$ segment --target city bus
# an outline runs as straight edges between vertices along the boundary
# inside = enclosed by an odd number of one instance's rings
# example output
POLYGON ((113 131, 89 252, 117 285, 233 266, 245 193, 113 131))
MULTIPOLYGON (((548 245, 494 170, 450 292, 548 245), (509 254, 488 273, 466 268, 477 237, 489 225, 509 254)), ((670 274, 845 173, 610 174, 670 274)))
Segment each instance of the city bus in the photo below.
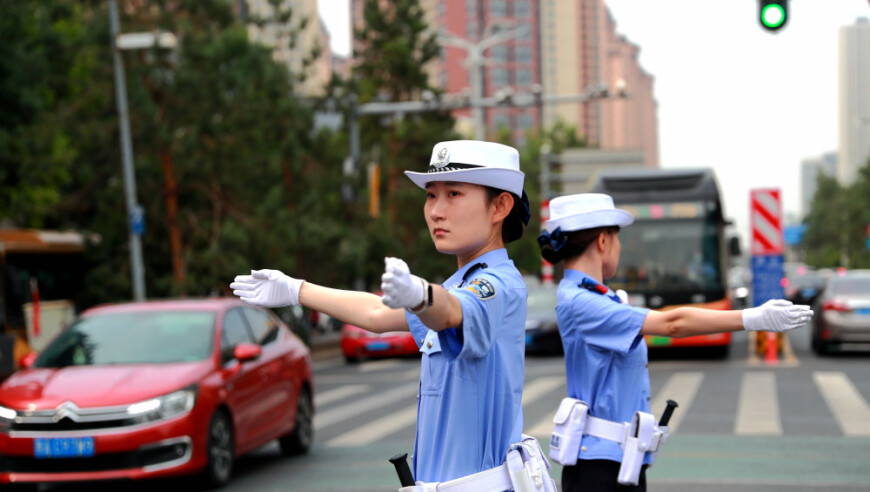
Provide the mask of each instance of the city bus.
MULTIPOLYGON (((624 289, 629 295, 629 303, 662 311, 687 306, 724 310, 731 309, 727 277, 730 250, 735 246, 726 240, 726 221, 716 179, 712 169, 698 169, 654 169, 603 171, 597 176, 591 191, 610 195, 617 206, 631 213, 635 218, 634 224, 620 231, 621 251, 620 262, 615 276, 606 283, 613 289, 624 289)), ((679 338, 646 336, 648 347, 709 347, 710 355, 727 356, 731 339, 730 333, 679 338)))

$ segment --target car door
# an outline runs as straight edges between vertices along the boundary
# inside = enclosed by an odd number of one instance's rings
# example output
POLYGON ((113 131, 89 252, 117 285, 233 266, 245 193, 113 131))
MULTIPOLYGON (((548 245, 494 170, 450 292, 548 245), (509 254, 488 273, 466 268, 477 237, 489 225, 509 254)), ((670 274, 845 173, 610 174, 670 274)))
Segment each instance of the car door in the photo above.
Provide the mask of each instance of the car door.
POLYGON ((257 416, 254 432, 258 439, 274 438, 289 426, 295 409, 295 399, 291 380, 288 376, 288 366, 286 349, 279 341, 281 327, 276 317, 265 310, 247 307, 243 309, 255 340, 262 347, 261 364, 257 370, 261 384, 258 386, 262 392, 258 397, 258 403, 255 410, 257 416))
MULTIPOLYGON (((262 361, 258 359, 242 363, 237 372, 231 372, 226 382, 227 394, 227 402, 233 414, 236 427, 235 431, 237 448, 244 450, 250 446, 249 442, 256 437, 257 418, 259 417, 261 404, 258 399, 264 392, 264 381, 261 375, 262 361)), ((241 308, 235 308, 226 313, 222 322, 221 341, 221 356, 223 367, 229 369, 240 363, 233 356, 233 349, 240 343, 256 343, 241 308)))

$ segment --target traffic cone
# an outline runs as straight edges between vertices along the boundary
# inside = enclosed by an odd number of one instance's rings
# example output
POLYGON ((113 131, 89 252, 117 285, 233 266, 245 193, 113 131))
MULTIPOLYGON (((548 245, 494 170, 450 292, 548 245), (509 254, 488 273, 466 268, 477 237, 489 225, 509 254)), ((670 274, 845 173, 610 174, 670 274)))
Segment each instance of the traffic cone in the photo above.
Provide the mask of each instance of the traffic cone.
POLYGON ((778 346, 777 333, 771 332, 766 332, 766 339, 765 362, 769 364, 775 364, 778 360, 778 346))

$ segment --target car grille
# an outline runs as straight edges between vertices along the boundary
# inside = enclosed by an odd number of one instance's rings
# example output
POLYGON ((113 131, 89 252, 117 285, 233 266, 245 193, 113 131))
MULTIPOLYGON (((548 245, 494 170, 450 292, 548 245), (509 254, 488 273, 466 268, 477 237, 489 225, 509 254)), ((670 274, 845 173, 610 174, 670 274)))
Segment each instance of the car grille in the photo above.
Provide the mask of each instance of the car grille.
POLYGON ((65 402, 54 409, 48 410, 18 411, 18 415, 10 423, 6 431, 27 432, 55 432, 88 431, 124 427, 146 423, 141 417, 133 416, 127 413, 127 406, 80 408, 71 402, 65 402))
POLYGON ((56 458, 52 459, 18 456, 0 456, 0 472, 13 473, 54 473, 77 472, 94 472, 154 467, 155 469, 178 465, 188 461, 191 455, 191 439, 186 437, 166 441, 145 447, 135 451, 119 453, 98 454, 92 457, 80 458, 56 458))

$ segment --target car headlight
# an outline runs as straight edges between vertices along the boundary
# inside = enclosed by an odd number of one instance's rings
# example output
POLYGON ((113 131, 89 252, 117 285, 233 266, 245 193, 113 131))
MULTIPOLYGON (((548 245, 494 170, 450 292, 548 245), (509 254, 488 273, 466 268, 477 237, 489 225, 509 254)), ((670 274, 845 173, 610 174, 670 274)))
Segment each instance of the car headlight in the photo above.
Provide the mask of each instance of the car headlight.
POLYGON ((6 432, 10 428, 14 421, 17 416, 17 412, 14 410, 0 405, 0 432, 6 432))
POLYGON ((196 385, 192 385, 184 389, 155 398, 136 403, 128 406, 127 412, 131 417, 144 423, 163 419, 167 419, 183 413, 188 412, 193 408, 197 397, 198 389, 196 385))
POLYGON ((527 331, 532 330, 536 330, 540 328, 541 328, 542 322, 539 320, 526 320, 525 325, 525 330, 527 331))
POLYGON ((738 298, 744 298, 748 296, 749 292, 749 290, 745 287, 738 287, 735 291, 735 296, 738 298))

